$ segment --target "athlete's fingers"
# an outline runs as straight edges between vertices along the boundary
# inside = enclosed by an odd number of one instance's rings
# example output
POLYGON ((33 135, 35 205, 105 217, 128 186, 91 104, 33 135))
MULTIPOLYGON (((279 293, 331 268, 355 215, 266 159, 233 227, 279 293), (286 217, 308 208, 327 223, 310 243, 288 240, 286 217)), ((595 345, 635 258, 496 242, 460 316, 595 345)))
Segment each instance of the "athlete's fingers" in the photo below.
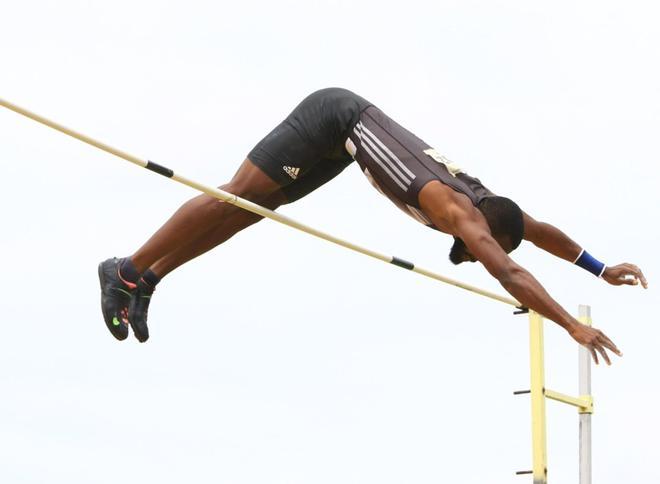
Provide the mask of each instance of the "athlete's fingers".
POLYGON ((648 283, 642 271, 639 267, 635 266, 632 266, 635 268, 636 272, 635 274, 637 278, 638 278, 642 285, 645 289, 648 287, 648 283))
POLYGON ((603 347, 599 344, 594 345, 596 349, 601 355, 608 366, 612 364, 607 353, 603 347))
POLYGON ((631 273, 635 278, 639 280, 644 288, 648 288, 648 283, 643 273, 639 267, 633 264, 625 263, 624 266, 628 269, 629 269, 631 273))
POLYGON ((627 271, 626 275, 632 275, 636 277, 639 275, 640 271, 638 267, 632 264, 626 263, 622 265, 624 266, 624 267, 627 271))
POLYGON ((600 337, 599 335, 599 340, 603 346, 604 346, 611 351, 619 356, 623 356, 621 352, 613 342, 603 333, 601 333, 600 337))
POLYGON ((598 356, 592 345, 590 345, 586 347, 590 352, 595 363, 597 366, 599 363, 598 356))
POLYGON ((622 274, 618 279, 619 282, 620 280, 620 285, 638 285, 639 282, 637 278, 633 277, 628 277, 628 274, 622 274))

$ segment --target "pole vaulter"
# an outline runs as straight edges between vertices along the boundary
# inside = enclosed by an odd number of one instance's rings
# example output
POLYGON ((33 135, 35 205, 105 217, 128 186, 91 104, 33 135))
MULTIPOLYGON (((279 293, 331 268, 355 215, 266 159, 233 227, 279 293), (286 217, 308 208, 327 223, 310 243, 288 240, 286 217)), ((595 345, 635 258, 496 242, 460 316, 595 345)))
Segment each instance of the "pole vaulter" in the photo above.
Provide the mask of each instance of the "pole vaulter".
MULTIPOLYGON (((351 250, 517 308, 517 313, 529 312, 530 332, 530 389, 514 393, 531 395, 533 469, 518 474, 532 474, 535 484, 547 484, 546 427, 545 399, 551 399, 577 407, 580 414, 580 484, 591 484, 591 415, 593 407, 590 384, 589 356, 598 363, 597 352, 610 364, 605 348, 621 356, 615 345, 601 331, 591 328, 590 308, 581 305, 579 321, 562 324, 557 316, 557 308, 547 305, 549 297, 540 301, 524 291, 512 291, 502 278, 497 278, 508 291, 520 293, 524 303, 444 276, 397 257, 382 254, 306 225, 228 191, 202 184, 175 173, 169 168, 137 157, 82 134, 0 98, 0 105, 15 112, 118 157, 190 187, 218 200, 265 218, 270 219, 351 250), (574 397, 547 389, 544 382, 543 329, 541 313, 550 316, 553 320, 564 327, 582 346, 580 350, 580 396, 574 397)), ((464 174, 461 169, 388 118, 367 101, 363 108, 351 124, 352 132, 345 145, 346 152, 354 158, 374 185, 411 216, 431 227, 453 234, 456 239, 449 258, 455 263, 480 260, 492 275, 495 271, 479 255, 478 250, 449 230, 442 230, 443 218, 402 202, 393 195, 397 185, 406 192, 411 186, 416 174, 368 129, 375 129, 374 116, 397 131, 400 139, 392 138, 396 142, 405 138, 436 162, 438 180, 461 192, 461 184, 449 177, 460 178, 461 183, 472 183, 475 206, 481 203, 477 191, 485 198, 496 197, 481 185, 480 181, 464 174), (390 187, 382 179, 389 175, 390 187), (380 185, 376 179, 382 168, 380 185)), ((640 282, 646 289, 647 283, 640 269, 631 264, 606 267, 549 224, 539 224, 521 211, 520 226, 524 218, 526 239, 547 251, 568 260, 574 257, 574 263, 614 285, 634 285, 640 282), (569 255, 560 249, 562 237, 565 244, 578 254, 569 255)), ((329 89, 312 94, 291 114, 303 117, 312 102, 327 96, 361 102, 365 100, 345 90, 329 89)), ((277 139, 291 140, 292 133, 282 133, 287 129, 284 122, 256 146, 246 161, 249 168, 252 158, 259 160, 261 148, 279 148, 277 139)), ((126 339, 129 313, 127 308, 119 315, 123 321, 104 316, 107 325, 117 339, 126 339)), ((117 289, 131 299, 131 308, 137 294, 149 298, 154 289, 142 294, 134 284, 125 286, 129 291, 117 289)), ((147 340, 146 316, 148 301, 142 306, 145 317, 143 329, 130 324, 140 342, 147 340)), ((294 180, 308 168, 286 165, 278 167, 294 180)), ((307 193, 338 174, 343 167, 320 175, 320 181, 307 193)), ((497 241, 507 253, 513 250, 524 234, 516 241, 497 241)), ((106 263, 116 264, 115 259, 100 264, 99 271, 103 290, 106 263)), ((284 176, 281 172, 269 172, 272 179, 284 176)), ((305 194, 290 192, 294 201, 305 194)), ((260 159, 261 168, 266 169, 267 160, 260 159)), ((121 278, 120 271, 113 266, 112 270, 121 278)), ((347 114, 334 110, 333 115, 347 114)), ((531 285, 539 284, 531 277, 531 285)))
POLYGON ((148 340, 147 310, 155 285, 171 270, 214 247, 259 219, 226 209, 231 205, 265 218, 271 219, 341 246, 428 277, 516 307, 532 309, 559 324, 577 341, 588 348, 597 363, 599 353, 609 365, 606 349, 621 355, 615 345, 602 331, 582 324, 554 301, 534 277, 507 256, 524 238, 554 255, 566 259, 616 285, 646 283, 641 270, 630 263, 607 268, 552 225, 537 222, 526 214, 510 199, 496 195, 473 177, 394 121, 365 99, 345 89, 329 88, 312 93, 278 126, 252 150, 228 186, 232 190, 210 187, 187 178, 160 164, 131 155, 2 99, 0 105, 95 147, 204 193, 208 198, 190 200, 131 257, 106 260, 99 265, 103 314, 106 325, 116 339, 127 338, 129 323, 138 341, 148 340), (409 215, 428 226, 455 237, 449 260, 456 264, 479 261, 516 299, 505 297, 441 275, 400 258, 379 253, 304 224, 276 212, 272 208, 301 198, 336 176, 352 161, 357 161, 372 184, 409 215))

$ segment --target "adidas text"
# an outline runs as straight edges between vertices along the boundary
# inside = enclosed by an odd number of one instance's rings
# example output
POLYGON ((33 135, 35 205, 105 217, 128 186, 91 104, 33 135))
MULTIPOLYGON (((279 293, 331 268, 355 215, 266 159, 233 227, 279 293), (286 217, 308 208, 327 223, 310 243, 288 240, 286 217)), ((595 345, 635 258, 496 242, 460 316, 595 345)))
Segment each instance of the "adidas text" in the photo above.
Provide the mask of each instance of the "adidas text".
POLYGON ((283 170, 293 179, 297 179, 298 173, 299 175, 300 168, 297 167, 283 166, 283 170))

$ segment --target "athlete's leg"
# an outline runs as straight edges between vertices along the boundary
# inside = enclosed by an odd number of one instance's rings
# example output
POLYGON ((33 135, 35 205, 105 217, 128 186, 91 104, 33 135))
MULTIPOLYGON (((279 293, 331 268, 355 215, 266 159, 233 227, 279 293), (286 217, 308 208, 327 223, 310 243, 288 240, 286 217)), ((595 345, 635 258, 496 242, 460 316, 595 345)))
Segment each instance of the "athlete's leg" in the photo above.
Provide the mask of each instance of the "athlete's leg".
MULTIPOLYGON (((184 263, 208 251, 224 242, 241 230, 259 221, 262 217, 242 209, 230 213, 222 222, 191 242, 166 255, 151 265, 150 270, 161 278, 184 263)), ((339 174, 350 163, 331 160, 322 160, 298 179, 286 186, 274 192, 259 204, 273 210, 281 205, 295 201, 305 196, 318 188, 339 174)))
MULTIPOLYGON (((215 226, 202 235, 162 257, 149 267, 160 279, 181 265, 197 257, 223 243, 237 233, 264 218, 244 209, 239 209, 230 212, 215 226)), ((277 190, 259 204, 272 210, 287 202, 286 198, 281 190, 277 190)), ((233 193, 226 187, 227 192, 233 193)))
MULTIPOLYGON (((230 211, 217 223, 206 231, 158 259, 148 268, 155 273, 160 279, 179 266, 221 244, 240 231, 262 219, 262 217, 248 211, 231 206, 235 209, 230 211)), ((244 196, 232 190, 232 186, 226 185, 223 189, 273 210, 283 204, 295 201, 305 196, 335 177, 347 166, 348 162, 339 162, 332 160, 319 160, 321 161, 308 171, 304 176, 258 200, 244 196)))
MULTIPOLYGON (((260 217, 210 196, 202 195, 187 202, 132 256, 122 261, 110 260, 102 263, 103 271, 116 274, 112 287, 108 287, 106 291, 116 293, 102 302, 105 322, 118 339, 124 339, 128 333, 126 327, 129 323, 137 339, 142 342, 147 341, 149 334, 147 323, 149 303, 156 284, 162 276, 184 263, 220 244, 242 229, 258 221, 260 217), (119 312, 121 319, 113 318, 111 312, 119 312), (114 320, 123 324, 121 328, 114 328, 114 320), (117 283, 122 283, 128 287, 119 287, 117 283)), ((266 204, 274 208, 283 201, 279 185, 247 158, 230 182, 222 187, 226 191, 259 204, 266 204)))
MULTIPOLYGON (((204 194, 189 200, 139 249, 130 258, 137 272, 141 273, 161 259, 196 241, 206 239, 205 235, 218 232, 215 239, 220 240, 223 226, 228 230, 235 228, 234 232, 226 238, 259 219, 257 218, 246 224, 245 220, 256 216, 230 204, 222 202, 215 198, 204 194), (233 217, 234 223, 227 224, 233 217)), ((247 158, 230 182, 221 188, 226 191, 259 204, 264 203, 281 187, 247 158)))
MULTIPOLYGON (((101 264, 99 270, 102 288, 102 309, 107 326, 119 340, 127 336, 127 325, 130 324, 138 341, 148 340, 147 314, 151 295, 160 278, 182 264, 222 243, 241 230, 258 221, 261 217, 210 196, 202 195, 187 202, 132 256, 123 260, 109 259, 101 264)), ((321 160, 315 156, 317 147, 309 143, 284 121, 252 150, 231 181, 222 187, 226 191, 272 209, 286 202, 299 199, 337 175, 346 165, 347 161, 321 160)))

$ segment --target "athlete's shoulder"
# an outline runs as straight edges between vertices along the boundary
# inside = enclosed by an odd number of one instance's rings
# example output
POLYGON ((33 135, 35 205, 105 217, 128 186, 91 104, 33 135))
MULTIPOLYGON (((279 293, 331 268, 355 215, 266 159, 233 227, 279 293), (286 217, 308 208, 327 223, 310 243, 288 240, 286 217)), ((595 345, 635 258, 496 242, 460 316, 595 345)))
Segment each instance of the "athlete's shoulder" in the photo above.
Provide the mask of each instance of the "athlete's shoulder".
POLYGON ((444 232, 452 233, 453 228, 459 220, 473 217, 476 209, 467 195, 451 187, 439 180, 432 180, 423 186, 418 195, 418 200, 421 208, 426 215, 431 219, 438 229, 444 232))

